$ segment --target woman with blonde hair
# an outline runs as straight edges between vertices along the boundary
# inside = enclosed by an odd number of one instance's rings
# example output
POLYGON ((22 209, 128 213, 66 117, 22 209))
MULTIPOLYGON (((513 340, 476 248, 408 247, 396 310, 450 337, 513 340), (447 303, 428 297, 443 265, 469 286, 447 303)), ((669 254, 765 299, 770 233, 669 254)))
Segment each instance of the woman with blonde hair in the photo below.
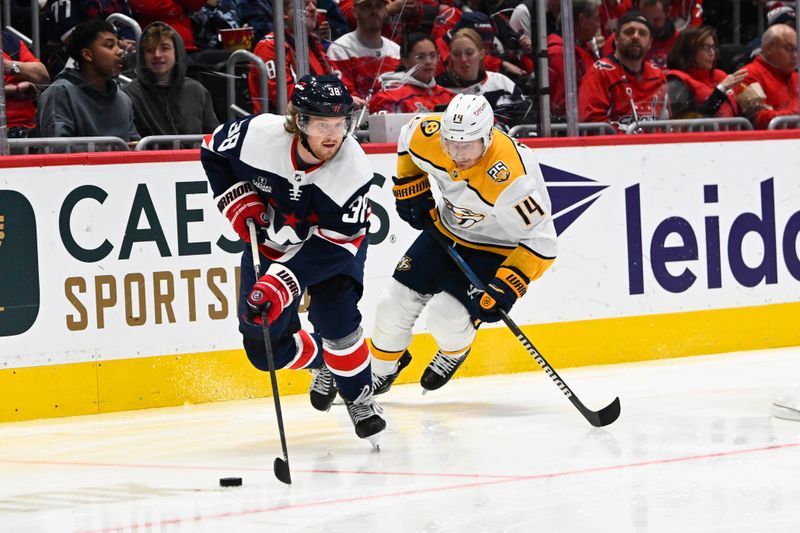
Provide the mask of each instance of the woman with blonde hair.
POLYGON ((483 60, 485 53, 482 39, 475 30, 468 28, 462 28, 453 34, 450 44, 450 51, 446 63, 446 71, 436 78, 437 83, 455 93, 482 95, 488 100, 493 109, 503 105, 525 102, 521 90, 513 81, 503 74, 485 70, 483 60))

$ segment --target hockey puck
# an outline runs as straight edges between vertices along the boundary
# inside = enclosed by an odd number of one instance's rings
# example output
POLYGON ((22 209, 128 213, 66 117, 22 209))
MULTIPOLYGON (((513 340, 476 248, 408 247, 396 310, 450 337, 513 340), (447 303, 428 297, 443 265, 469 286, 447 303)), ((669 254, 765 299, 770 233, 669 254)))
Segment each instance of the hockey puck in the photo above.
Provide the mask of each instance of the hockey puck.
POLYGON ((221 487, 233 487, 242 485, 242 478, 238 477, 228 477, 224 478, 220 478, 219 483, 221 487))

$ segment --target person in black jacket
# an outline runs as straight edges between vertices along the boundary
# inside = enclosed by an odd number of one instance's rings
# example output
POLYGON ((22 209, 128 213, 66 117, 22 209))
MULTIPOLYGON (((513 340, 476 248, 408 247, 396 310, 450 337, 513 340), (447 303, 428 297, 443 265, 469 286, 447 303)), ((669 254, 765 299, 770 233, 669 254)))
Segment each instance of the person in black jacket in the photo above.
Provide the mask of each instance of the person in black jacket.
POLYGON ((197 81, 185 76, 187 65, 187 57, 182 38, 171 26, 162 22, 154 22, 147 26, 140 37, 137 53, 136 79, 123 89, 133 102, 134 120, 137 129, 142 136, 210 133, 220 124, 214 112, 210 93, 197 81))

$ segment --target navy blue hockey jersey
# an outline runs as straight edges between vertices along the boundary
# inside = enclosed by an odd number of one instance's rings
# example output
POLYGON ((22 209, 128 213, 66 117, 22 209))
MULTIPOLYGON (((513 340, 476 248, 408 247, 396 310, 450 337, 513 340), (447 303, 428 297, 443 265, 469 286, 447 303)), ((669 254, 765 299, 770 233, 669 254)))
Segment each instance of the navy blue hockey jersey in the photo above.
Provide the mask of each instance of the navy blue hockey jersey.
POLYGON ((284 116, 261 114, 221 125, 205 140, 201 149, 201 159, 218 206, 225 206, 225 192, 238 183, 249 182, 267 207, 269 226, 265 231, 265 239, 259 242, 261 253, 271 260, 285 264, 293 271, 302 285, 308 286, 340 273, 347 274, 362 282, 370 207, 368 193, 373 172, 365 153, 355 139, 347 137, 337 155, 331 160, 303 171, 298 169, 295 158, 297 138, 284 129, 284 116))

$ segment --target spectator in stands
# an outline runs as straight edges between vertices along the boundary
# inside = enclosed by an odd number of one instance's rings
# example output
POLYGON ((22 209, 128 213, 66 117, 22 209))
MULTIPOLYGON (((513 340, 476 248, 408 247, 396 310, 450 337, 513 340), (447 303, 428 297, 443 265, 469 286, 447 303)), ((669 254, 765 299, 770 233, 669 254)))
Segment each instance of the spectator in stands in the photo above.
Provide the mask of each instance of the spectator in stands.
MULTIPOLYGON (((352 30, 350 29, 340 7, 338 0, 318 0, 317 4, 318 12, 322 12, 324 21, 328 24, 331 36, 331 40, 337 39, 352 30)), ((324 29, 324 24, 320 24, 318 15, 318 28, 321 33, 324 29)), ((319 35, 323 40, 327 39, 327 35, 319 35)))
MULTIPOLYGON (((786 24, 795 29, 795 12, 794 8, 775 2, 776 5, 767 12, 766 16, 767 28, 776 24, 786 24)), ((747 60, 744 62, 749 62, 757 57, 761 50, 761 36, 756 36, 747 46, 747 60)))
POLYGON ((518 102, 523 100, 521 91, 512 80, 498 72, 485 71, 483 60, 484 54, 483 41, 477 32, 468 28, 462 28, 455 33, 450 43, 450 54, 447 61, 447 71, 436 78, 438 83, 455 93, 477 94, 485 96, 493 108, 518 102))
MULTIPOLYGON (((315 31, 317 18, 316 13, 316 0, 305 0, 306 12, 306 26, 308 37, 309 63, 310 73, 316 75, 331 74, 333 70, 319 37, 315 31)), ((285 27, 285 44, 287 95, 287 102, 291 95, 296 81, 293 66, 295 62, 295 45, 293 32, 294 8, 294 0, 283 0, 285 27)), ((275 61, 275 37, 274 32, 268 35, 257 44, 253 52, 266 63, 268 78, 268 102, 272 102, 273 109, 277 101, 277 67, 275 61)), ((252 102, 254 115, 264 111, 262 103, 258 69, 251 65, 248 77, 248 84, 252 102)))
MULTIPOLYGON (((585 73, 589 71, 596 60, 601 58, 596 56, 591 43, 599 28, 600 24, 598 0, 573 0, 572 4, 575 44, 576 84, 579 84, 585 73)), ((566 97, 563 56, 564 52, 564 43, 561 35, 554 33, 547 36, 548 70, 548 77, 550 88, 550 98, 551 114, 554 119, 566 117, 566 97)))
POLYGON ((207 0, 129 0, 130 6, 137 21, 143 28, 154 21, 161 21, 171 26, 182 38, 187 51, 192 52, 199 50, 194 42, 192 26, 190 15, 201 8, 207 0))
POLYGON ((653 34, 649 51, 646 58, 658 67, 662 69, 666 68, 668 54, 672 48, 677 37, 678 33, 673 22, 667 16, 667 0, 641 0, 640 8, 643 15, 650 20, 653 30, 653 34))
POLYGON ((219 35, 220 30, 239 28, 238 15, 232 2, 222 2, 218 0, 207 0, 204 6, 199 10, 191 14, 194 42, 200 50, 215 49, 221 49, 222 45, 219 35))
POLYGON ((632 9, 633 5, 633 0, 603 0, 600 4, 599 8, 600 22, 600 31, 603 36, 607 38, 616 32, 619 19, 628 11, 632 9))
POLYGON ((354 100, 356 107, 363 107, 369 94, 376 90, 377 76, 386 72, 394 72, 400 64, 400 48, 396 43, 382 36, 381 31, 387 16, 386 0, 355 0, 354 10, 357 22, 356 29, 331 43, 327 51, 332 67, 341 74, 341 78, 354 100))
POLYGON ((700 27, 703 23, 703 0, 669 0, 667 14, 670 20, 672 20, 679 32, 690 27, 700 27))
POLYGON ((197 81, 186 77, 187 59, 186 51, 180 35, 168 25, 162 22, 155 22, 147 26, 141 35, 137 50, 136 79, 124 88, 124 92, 130 97, 133 107, 135 127, 141 136, 211 133, 220 123, 214 113, 210 93, 197 81))
POLYGON ((387 73, 380 76, 382 90, 374 94, 369 103, 369 112, 374 113, 380 112, 397 113, 414 113, 424 111, 433 111, 439 106, 446 106, 455 95, 454 93, 436 83, 434 76, 439 57, 434 41, 429 35, 414 32, 405 39, 401 48, 402 69, 394 73, 387 73))
POLYGON ((528 39, 532 39, 531 26, 531 13, 533 1, 527 1, 525 2, 521 2, 514 8, 509 21, 511 28, 518 33, 525 35, 528 39))
POLYGON ((641 12, 630 11, 619 19, 619 31, 616 35, 616 49, 613 54, 594 63, 593 68, 583 77, 579 90, 579 112, 581 122, 610 122, 624 125, 649 120, 670 118, 665 100, 666 92, 666 74, 650 62, 644 59, 651 42, 652 28, 650 22, 641 12))
MULTIPOLYGON (((440 11, 440 2, 436 0, 386 0, 386 7, 387 15, 382 28, 382 34, 399 45, 405 34, 419 31, 432 26, 440 11)), ((339 0, 339 6, 351 28, 357 27, 357 17, 355 13, 355 5, 359 2, 356 0, 339 0)))
POLYGON ((495 30, 491 20, 484 12, 463 12, 452 31, 447 31, 444 36, 436 40, 437 47, 441 60, 437 72, 437 76, 444 73, 447 64, 451 42, 455 33, 464 28, 473 29, 482 40, 483 60, 483 65, 486 71, 497 72, 502 71, 513 76, 520 76, 525 74, 524 70, 518 66, 511 63, 492 53, 496 50, 495 30))
POLYGON ((272 4, 271 0, 235 0, 236 10, 240 26, 244 27, 247 26, 252 27, 254 32, 253 38, 253 42, 258 42, 273 31, 273 17, 272 4))
MULTIPOLYGON (((69 58, 66 44, 74 28, 78 23, 97 18, 105 19, 109 16, 116 13, 130 17, 132 13, 127 0, 48 0, 44 8, 43 32, 45 43, 42 60, 46 65, 51 78, 60 73, 65 66, 69 58)), ((135 44, 135 34, 133 28, 126 26, 121 26, 118 36, 125 51, 129 53, 134 52, 135 44)))
POLYGON ((114 79, 122 69, 122 48, 111 24, 101 19, 93 19, 76 25, 71 35, 68 48, 70 56, 76 61, 78 69, 66 68, 41 95, 37 112, 37 124, 41 137, 112 136, 128 141, 140 139, 135 127, 131 101, 125 93, 119 90, 114 79))
POLYGON ((700 28, 686 28, 678 37, 667 59, 669 70, 667 71, 668 93, 672 118, 729 117, 736 115, 737 111, 735 93, 748 73, 744 68, 729 75, 715 67, 719 57, 718 44, 716 31, 708 25, 700 28))
POLYGON ((35 98, 38 93, 38 85, 47 83, 50 79, 45 67, 31 52, 25 44, 16 36, 6 31, 2 31, 2 56, 4 77, 6 124, 8 131, 8 137, 15 138, 34 136, 36 124, 35 116, 36 112, 35 98))
POLYGON ((762 37, 761 51, 754 61, 746 65, 747 75, 744 82, 745 86, 755 82, 760 84, 766 96, 764 101, 744 108, 743 111, 754 123, 757 129, 766 129, 773 118, 784 115, 798 114, 798 75, 796 71, 798 48, 796 30, 784 24, 776 24, 768 28, 762 37))

